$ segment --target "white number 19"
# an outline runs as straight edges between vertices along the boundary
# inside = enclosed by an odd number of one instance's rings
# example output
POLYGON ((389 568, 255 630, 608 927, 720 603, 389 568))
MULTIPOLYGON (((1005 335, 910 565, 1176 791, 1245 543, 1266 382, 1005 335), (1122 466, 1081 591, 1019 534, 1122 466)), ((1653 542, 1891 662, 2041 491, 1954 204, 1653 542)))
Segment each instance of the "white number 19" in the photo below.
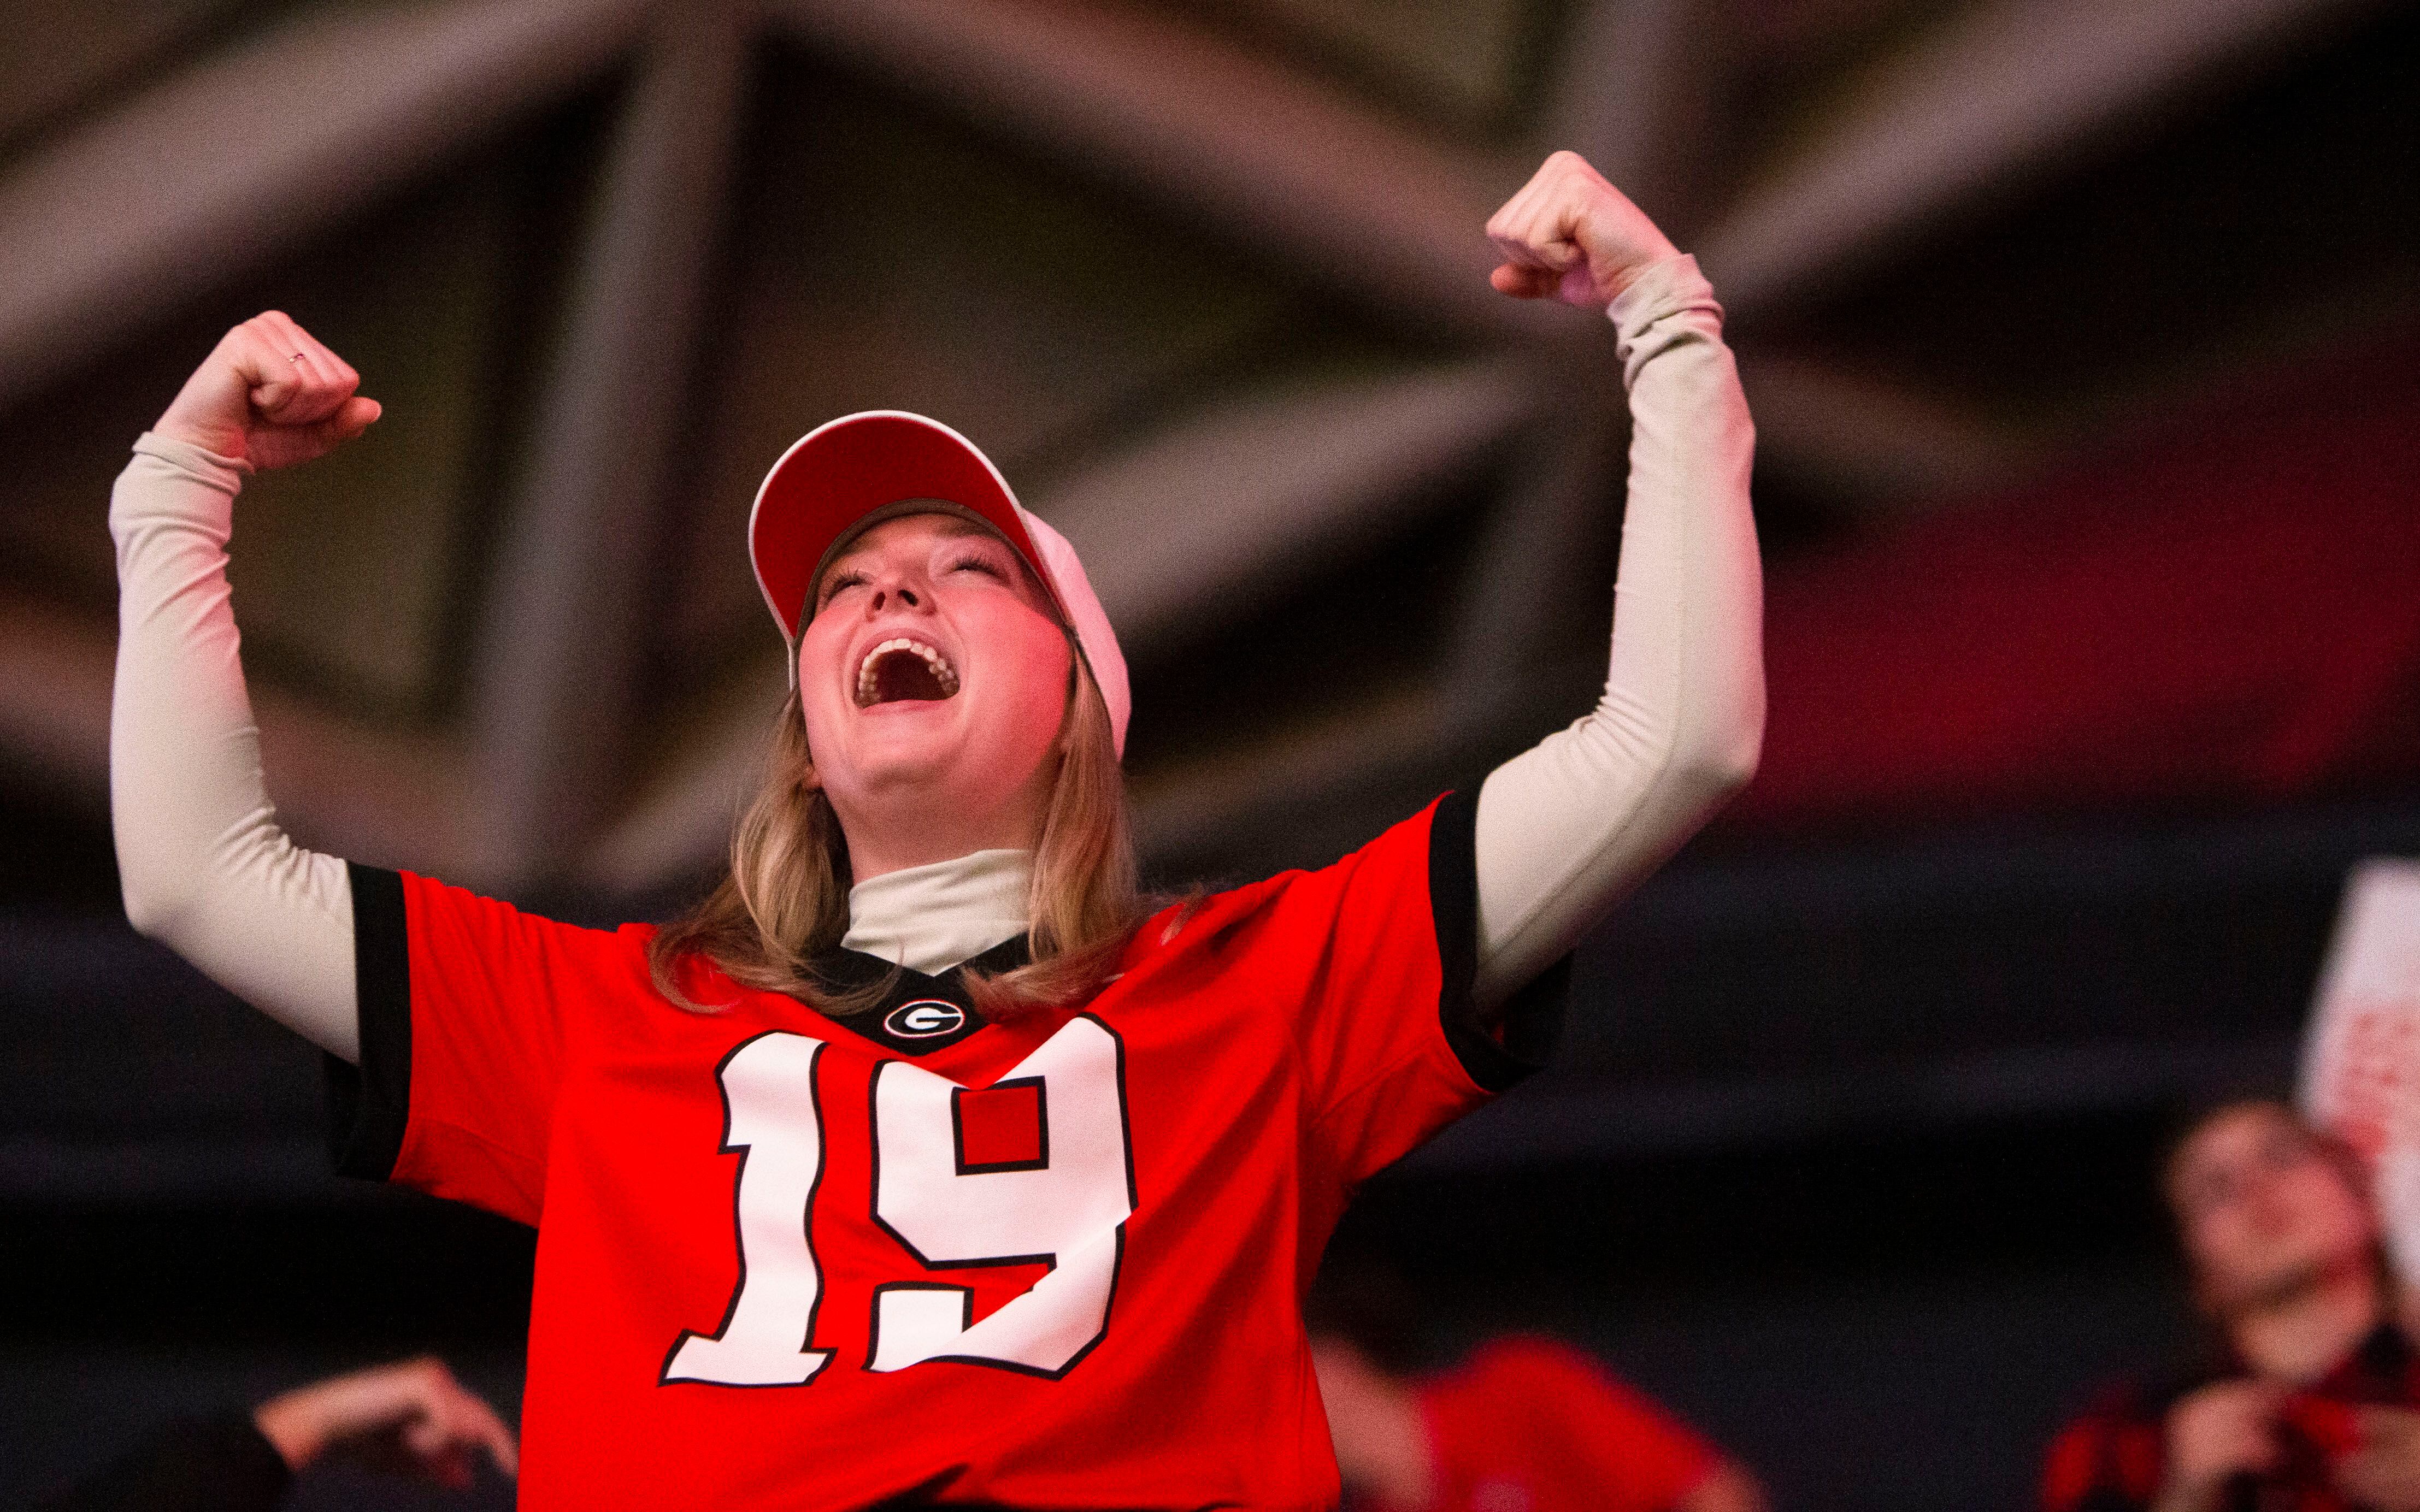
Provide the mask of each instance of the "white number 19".
MULTIPOLYGON (((1033 1084, 1040 1120, 1039 1158, 1000 1165, 967 1164, 955 1084, 905 1061, 880 1061, 873 1073, 875 1218, 929 1270, 1042 1262, 1051 1269, 1032 1288, 976 1323, 969 1288, 915 1279, 876 1286, 869 1369, 889 1372, 925 1361, 951 1360, 1059 1377, 1103 1336, 1134 1194, 1119 1041, 1098 1020, 1076 1018, 994 1085, 1033 1084)), ((812 1209, 824 1164, 824 1139, 814 1074, 824 1042, 778 1031, 750 1040, 725 1059, 720 1073, 727 1113, 724 1150, 744 1150, 737 1191, 740 1278, 722 1325, 713 1335, 684 1332, 669 1355, 660 1379, 747 1386, 804 1384, 829 1365, 832 1351, 809 1347, 823 1283, 812 1244, 812 1209)))

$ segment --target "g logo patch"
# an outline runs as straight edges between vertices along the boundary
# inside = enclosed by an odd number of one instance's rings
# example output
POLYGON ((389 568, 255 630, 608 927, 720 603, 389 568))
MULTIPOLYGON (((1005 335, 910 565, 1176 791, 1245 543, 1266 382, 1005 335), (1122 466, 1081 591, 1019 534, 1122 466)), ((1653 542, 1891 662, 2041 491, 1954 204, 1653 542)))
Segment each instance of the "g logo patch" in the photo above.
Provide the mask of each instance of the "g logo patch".
POLYGON ((893 1037, 907 1039, 935 1038, 955 1032, 967 1023, 967 1012, 956 1005, 945 1001, 925 999, 904 1004, 886 1014, 882 1028, 893 1037))

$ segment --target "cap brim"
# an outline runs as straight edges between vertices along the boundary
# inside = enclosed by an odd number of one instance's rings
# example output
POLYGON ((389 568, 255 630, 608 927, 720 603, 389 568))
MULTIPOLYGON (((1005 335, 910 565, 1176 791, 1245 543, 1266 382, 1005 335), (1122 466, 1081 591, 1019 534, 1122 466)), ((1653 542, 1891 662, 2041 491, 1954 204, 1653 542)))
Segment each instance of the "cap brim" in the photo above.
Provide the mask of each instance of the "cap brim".
MULTIPOLYGON (((980 450, 946 424, 905 411, 880 410, 843 416, 803 436, 778 459, 761 485, 750 517, 750 553, 761 593, 786 640, 795 640, 817 575, 832 548, 868 517, 922 500, 944 501, 991 525, 1024 558, 1055 602, 1059 597, 1008 485, 980 450)), ((1056 604, 1063 621, 1067 607, 1056 604)))

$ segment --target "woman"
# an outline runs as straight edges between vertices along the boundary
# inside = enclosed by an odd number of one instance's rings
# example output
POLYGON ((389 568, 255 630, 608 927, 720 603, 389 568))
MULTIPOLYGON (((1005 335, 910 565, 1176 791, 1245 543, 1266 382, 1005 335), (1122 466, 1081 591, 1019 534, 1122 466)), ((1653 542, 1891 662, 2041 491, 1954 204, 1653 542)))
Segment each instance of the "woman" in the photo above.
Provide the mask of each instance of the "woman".
POLYGON ((1123 660, 1071 550, 1027 515, 971 445, 916 416, 853 416, 803 440, 768 475, 751 530, 759 581, 795 655, 772 770, 735 839, 733 877, 698 913, 663 930, 580 931, 420 879, 300 852, 283 838, 263 794, 224 577, 231 502, 245 471, 314 457, 376 419, 350 368, 280 315, 232 331, 138 447, 113 503, 123 598, 112 767, 122 875, 135 924, 358 1070, 344 1164, 540 1226, 520 1484, 527 1505, 1326 1506, 1339 1491, 1297 1303, 1352 1187, 1528 1070, 1552 1023, 1517 991, 1567 951, 1592 918, 1677 846, 1752 770, 1762 717, 1757 561, 1746 491, 1751 436, 1710 289, 1649 221, 1574 154, 1560 153, 1491 220, 1499 291, 1607 309, 1619 328, 1634 417, 1632 472, 1609 686, 1595 713, 1338 863, 1138 918, 1116 765, 1126 705, 1123 660))

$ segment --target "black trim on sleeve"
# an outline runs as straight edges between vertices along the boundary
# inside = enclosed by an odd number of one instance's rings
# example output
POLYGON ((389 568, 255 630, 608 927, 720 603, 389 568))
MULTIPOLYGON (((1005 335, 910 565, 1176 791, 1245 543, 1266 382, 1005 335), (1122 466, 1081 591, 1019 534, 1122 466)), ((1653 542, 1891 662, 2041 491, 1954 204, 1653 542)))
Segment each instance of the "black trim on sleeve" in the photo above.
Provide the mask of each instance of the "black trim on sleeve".
POLYGON ((1497 1038, 1501 1051, 1521 1068, 1517 1075, 1523 1077, 1545 1066, 1558 1049, 1568 1016, 1574 956, 1568 952, 1518 990, 1495 1012, 1497 1038))
POLYGON ((1497 1011, 1484 1013, 1474 998, 1477 951, 1476 791, 1456 790, 1440 800, 1432 818, 1429 860, 1430 893, 1442 973, 1439 1011, 1444 1035, 1468 1075, 1488 1092, 1503 1092, 1544 1065, 1559 1041, 1568 999, 1571 958, 1567 955, 1517 992, 1497 1011))
POLYGON ((391 1176, 400 1151, 409 1109, 411 1059, 411 984, 406 913, 401 877, 394 871, 348 863, 353 907, 360 1059, 358 1068, 332 1055, 325 1057, 331 1152, 337 1173, 382 1181, 391 1176))

